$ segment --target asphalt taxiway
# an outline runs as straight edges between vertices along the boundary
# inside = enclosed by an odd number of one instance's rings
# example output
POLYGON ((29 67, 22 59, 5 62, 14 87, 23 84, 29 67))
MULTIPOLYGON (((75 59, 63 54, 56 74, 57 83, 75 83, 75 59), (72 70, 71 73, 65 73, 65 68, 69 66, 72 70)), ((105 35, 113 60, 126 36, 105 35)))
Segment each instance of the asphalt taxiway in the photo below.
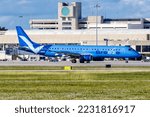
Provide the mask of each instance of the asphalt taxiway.
POLYGON ((150 62, 133 61, 129 61, 127 64, 125 61, 102 61, 94 62, 96 61, 91 61, 91 63, 82 63, 76 62, 78 63, 72 63, 69 61, 52 62, 44 61, 0 61, 0 66, 103 66, 105 67, 106 65, 117 66, 150 66, 150 62))

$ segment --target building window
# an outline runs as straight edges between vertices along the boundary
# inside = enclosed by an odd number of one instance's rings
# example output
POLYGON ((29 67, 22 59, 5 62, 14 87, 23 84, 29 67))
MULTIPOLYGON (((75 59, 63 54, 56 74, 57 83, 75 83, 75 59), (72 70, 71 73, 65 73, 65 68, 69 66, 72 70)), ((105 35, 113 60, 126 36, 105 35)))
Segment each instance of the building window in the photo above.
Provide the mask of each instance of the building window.
POLYGON ((65 21, 67 19, 64 17, 62 17, 62 20, 65 21))
POLYGON ((147 40, 150 40, 150 34, 147 34, 147 40))
POLYGON ((69 17, 68 20, 71 21, 72 21, 72 18, 69 17))
POLYGON ((87 29, 87 27, 79 27, 79 29, 87 29))
POLYGON ((0 51, 4 50, 3 49, 3 45, 0 45, 0 51))
POLYGON ((87 22, 79 22, 79 24, 87 24, 87 22))
POLYGON ((136 46, 136 51, 141 52, 141 46, 139 45, 136 46))
POLYGON ((71 22, 63 22, 62 25, 71 25, 71 22))
POLYGON ((71 30, 71 27, 63 27, 62 30, 71 30))
POLYGON ((150 52, 150 46, 144 45, 146 46, 142 46, 142 52, 150 52))
POLYGON ((144 29, 150 29, 150 27, 144 27, 144 29))

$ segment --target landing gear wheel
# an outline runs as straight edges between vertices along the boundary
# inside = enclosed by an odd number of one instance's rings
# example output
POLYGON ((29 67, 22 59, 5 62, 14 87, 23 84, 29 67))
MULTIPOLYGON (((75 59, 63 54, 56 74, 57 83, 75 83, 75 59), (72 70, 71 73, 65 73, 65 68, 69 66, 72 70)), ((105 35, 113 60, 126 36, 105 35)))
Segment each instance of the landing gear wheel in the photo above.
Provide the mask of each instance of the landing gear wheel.
POLYGON ((76 63, 77 62, 76 59, 72 59, 71 61, 72 63, 76 63))

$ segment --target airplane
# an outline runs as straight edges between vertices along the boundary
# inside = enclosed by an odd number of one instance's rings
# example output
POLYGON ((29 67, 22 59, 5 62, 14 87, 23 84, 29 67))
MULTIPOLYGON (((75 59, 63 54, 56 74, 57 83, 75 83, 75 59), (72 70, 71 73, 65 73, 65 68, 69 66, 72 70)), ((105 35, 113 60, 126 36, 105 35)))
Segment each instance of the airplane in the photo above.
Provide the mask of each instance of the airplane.
POLYGON ((141 57, 141 54, 140 54, 132 48, 129 46, 107 46, 83 45, 56 45, 48 44, 50 45, 40 44, 36 43, 32 41, 24 31, 21 26, 16 26, 17 34, 19 42, 20 49, 37 54, 49 57, 55 57, 65 55, 71 57, 71 61, 72 63, 76 63, 78 58, 80 63, 84 63, 85 62, 90 63, 90 61, 101 61, 105 59, 103 58, 123 58, 126 60, 130 59, 131 58, 137 58, 141 57))

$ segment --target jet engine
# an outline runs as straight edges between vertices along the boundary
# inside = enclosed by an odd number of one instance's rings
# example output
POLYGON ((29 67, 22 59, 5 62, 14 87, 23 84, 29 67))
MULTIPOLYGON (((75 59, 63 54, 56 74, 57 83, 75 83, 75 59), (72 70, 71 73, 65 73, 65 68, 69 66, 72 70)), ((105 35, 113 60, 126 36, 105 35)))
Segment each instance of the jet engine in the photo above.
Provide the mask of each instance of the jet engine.
POLYGON ((80 63, 84 63, 85 61, 89 62, 94 58, 90 55, 81 55, 80 58, 80 63))
POLYGON ((62 55, 55 52, 47 52, 46 51, 45 56, 52 57, 61 57, 62 55))

